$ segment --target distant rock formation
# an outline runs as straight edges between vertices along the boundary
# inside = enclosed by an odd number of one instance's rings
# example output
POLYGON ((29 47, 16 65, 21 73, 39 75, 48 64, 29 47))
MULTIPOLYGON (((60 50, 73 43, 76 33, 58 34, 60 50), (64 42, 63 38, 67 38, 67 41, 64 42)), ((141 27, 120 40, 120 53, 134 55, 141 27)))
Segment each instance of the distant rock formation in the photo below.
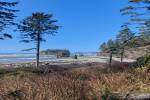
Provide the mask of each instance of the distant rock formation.
POLYGON ((42 56, 43 55, 54 55, 58 58, 63 57, 70 57, 70 53, 71 54, 69 50, 65 49, 48 49, 40 52, 42 56))

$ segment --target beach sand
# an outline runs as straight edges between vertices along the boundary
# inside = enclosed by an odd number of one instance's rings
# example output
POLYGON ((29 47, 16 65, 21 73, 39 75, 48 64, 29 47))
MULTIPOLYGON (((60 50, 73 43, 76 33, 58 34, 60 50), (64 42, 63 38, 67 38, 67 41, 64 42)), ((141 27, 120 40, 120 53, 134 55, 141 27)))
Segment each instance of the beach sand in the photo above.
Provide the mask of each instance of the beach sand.
MULTIPOLYGON (((54 65, 61 65, 74 64, 78 64, 93 63, 107 63, 109 58, 108 57, 100 56, 85 56, 87 57, 83 56, 85 57, 78 57, 78 59, 75 59, 70 57, 66 58, 52 59, 48 60, 40 61, 40 65, 47 65, 45 64, 54 65)), ((0 64, 0 68, 4 67, 6 68, 10 68, 14 67, 12 68, 22 67, 35 66, 35 61, 30 61, 32 62, 25 62, 9 63, 2 63, 0 64)), ((129 59, 124 59, 124 62, 135 62, 135 60, 129 59)), ((113 58, 114 61, 120 61, 120 58, 113 58)))

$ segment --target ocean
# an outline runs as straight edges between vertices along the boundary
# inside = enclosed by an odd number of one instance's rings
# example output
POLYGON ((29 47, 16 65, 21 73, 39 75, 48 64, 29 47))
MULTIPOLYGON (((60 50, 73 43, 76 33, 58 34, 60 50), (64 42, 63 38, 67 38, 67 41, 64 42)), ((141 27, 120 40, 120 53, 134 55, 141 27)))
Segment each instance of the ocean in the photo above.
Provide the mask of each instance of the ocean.
MULTIPOLYGON (((29 62, 34 62, 36 59, 36 54, 34 53, 0 53, 0 63, 4 64, 7 63, 23 63, 26 62, 24 63, 29 62)), ((56 59, 56 57, 52 55, 40 55, 40 61, 46 61, 54 59, 56 59)))

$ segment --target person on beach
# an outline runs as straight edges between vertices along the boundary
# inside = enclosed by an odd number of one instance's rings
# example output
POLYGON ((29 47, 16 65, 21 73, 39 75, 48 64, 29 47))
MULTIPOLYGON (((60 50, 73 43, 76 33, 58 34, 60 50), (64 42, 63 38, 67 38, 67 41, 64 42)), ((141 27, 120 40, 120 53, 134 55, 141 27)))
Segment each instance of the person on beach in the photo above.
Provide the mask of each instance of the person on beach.
POLYGON ((78 56, 76 55, 75 54, 74 59, 78 59, 78 56))

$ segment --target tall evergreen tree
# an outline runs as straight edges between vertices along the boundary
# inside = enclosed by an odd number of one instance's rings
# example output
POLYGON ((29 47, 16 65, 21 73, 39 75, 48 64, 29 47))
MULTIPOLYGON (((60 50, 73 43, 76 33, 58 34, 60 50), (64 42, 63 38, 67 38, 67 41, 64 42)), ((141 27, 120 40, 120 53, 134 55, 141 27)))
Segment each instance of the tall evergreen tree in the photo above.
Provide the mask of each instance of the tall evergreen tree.
POLYGON ((117 42, 110 39, 109 41, 108 39, 107 45, 107 49, 109 53, 109 68, 111 68, 111 66, 113 54, 116 54, 118 46, 117 47, 117 42))
POLYGON ((58 26, 54 24, 58 21, 53 19, 53 15, 52 14, 48 14, 37 12, 35 13, 34 13, 30 16, 26 18, 22 21, 18 27, 19 30, 22 34, 21 33, 22 39, 21 41, 26 43, 33 42, 35 43, 36 47, 36 66, 39 67, 39 54, 40 50, 41 42, 46 41, 44 38, 45 33, 46 34, 51 35, 55 35, 53 34, 57 33, 57 31, 59 27, 60 26, 58 26))
POLYGON ((109 63, 109 68, 110 70, 111 66, 113 54, 117 54, 118 46, 117 42, 112 40, 113 39, 108 40, 106 44, 105 42, 101 44, 100 48, 101 52, 105 53, 109 53, 109 58, 108 65, 109 63))
POLYGON ((121 64, 123 61, 124 53, 126 48, 129 47, 131 47, 132 43, 131 40, 134 38, 135 34, 127 27, 129 26, 124 25, 123 24, 122 29, 119 33, 118 35, 117 33, 116 40, 118 44, 118 51, 121 51, 119 52, 121 56, 120 59, 121 57, 121 64))
POLYGON ((133 26, 135 26, 135 28, 137 28, 139 34, 138 38, 139 36, 139 40, 141 39, 148 44, 150 44, 150 17, 149 19, 150 13, 150 0, 129 0, 128 6, 120 10, 122 13, 122 15, 128 15, 130 17, 130 21, 131 22, 127 23, 133 26))
POLYGON ((109 53, 109 59, 108 63, 109 65, 109 69, 107 70, 110 70, 112 61, 113 54, 117 54, 118 46, 117 42, 110 39, 111 40, 106 41, 108 42, 106 44, 105 42, 101 44, 100 48, 101 52, 105 53, 103 52, 108 53, 109 53))
POLYGON ((0 39, 3 40, 6 38, 12 38, 12 36, 10 34, 6 33, 3 32, 4 29, 11 25, 17 25, 14 23, 14 19, 16 16, 15 17, 15 12, 19 11, 18 10, 14 10, 13 7, 14 7, 19 3, 17 2, 6 2, 3 0, 4 1, 0 1, 0 30, 1 34, 0 35, 0 39))

